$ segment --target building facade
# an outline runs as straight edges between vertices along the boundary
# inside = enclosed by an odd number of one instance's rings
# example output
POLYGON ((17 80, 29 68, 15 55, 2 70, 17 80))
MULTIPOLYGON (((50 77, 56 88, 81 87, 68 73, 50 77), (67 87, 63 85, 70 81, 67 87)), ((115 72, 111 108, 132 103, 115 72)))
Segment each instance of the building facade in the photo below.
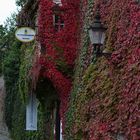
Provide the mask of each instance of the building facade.
POLYGON ((137 140, 140 138, 139 129, 139 103, 140 99, 139 95, 140 91, 140 12, 139 2, 135 0, 67 0, 55 1, 45 0, 35 1, 27 2, 21 14, 26 13, 31 13, 28 19, 32 19, 27 26, 33 26, 37 30, 35 48, 32 66, 30 70, 30 90, 34 92, 43 108, 46 113, 44 128, 45 134, 44 139, 54 139, 59 140, 61 135, 61 129, 64 140, 137 140), (102 23, 107 27, 104 48, 111 53, 107 57, 103 55, 99 56, 94 55, 94 45, 91 44, 89 37, 88 28, 93 22, 98 7, 102 23), (36 7, 31 4, 36 3, 36 7), (33 19, 31 15, 35 15, 33 19))

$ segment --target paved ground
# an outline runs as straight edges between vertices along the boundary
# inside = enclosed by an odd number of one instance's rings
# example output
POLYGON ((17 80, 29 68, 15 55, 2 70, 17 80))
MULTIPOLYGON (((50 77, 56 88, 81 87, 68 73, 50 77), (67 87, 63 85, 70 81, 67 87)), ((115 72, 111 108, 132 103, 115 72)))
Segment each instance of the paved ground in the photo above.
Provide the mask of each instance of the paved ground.
POLYGON ((5 96, 4 83, 3 77, 0 77, 0 140, 10 140, 8 131, 7 127, 5 123, 4 116, 4 100, 5 96))

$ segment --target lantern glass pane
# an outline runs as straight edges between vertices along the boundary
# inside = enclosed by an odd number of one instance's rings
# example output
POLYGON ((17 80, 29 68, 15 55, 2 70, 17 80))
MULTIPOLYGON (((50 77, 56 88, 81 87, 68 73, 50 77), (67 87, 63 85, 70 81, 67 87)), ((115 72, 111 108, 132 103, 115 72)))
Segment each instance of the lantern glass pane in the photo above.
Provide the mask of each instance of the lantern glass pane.
POLYGON ((102 32, 101 35, 101 43, 103 46, 105 39, 105 32, 102 32))
POLYGON ((91 29, 89 29, 89 35, 91 43, 91 44, 95 44, 94 43, 93 30, 91 29))
POLYGON ((102 30, 94 30, 90 29, 89 32, 89 33, 91 44, 95 44, 102 45, 104 44, 105 36, 105 32, 102 30))
POLYGON ((92 33, 90 30, 90 35, 91 43, 94 44, 101 44, 102 32, 98 31, 93 31, 92 29, 92 33))
POLYGON ((93 31, 93 41, 94 43, 92 44, 100 44, 101 38, 101 32, 97 31, 93 31))
POLYGON ((94 43, 92 44, 103 44, 104 42, 105 37, 105 33, 104 32, 100 30, 101 31, 93 31, 93 32, 94 43))

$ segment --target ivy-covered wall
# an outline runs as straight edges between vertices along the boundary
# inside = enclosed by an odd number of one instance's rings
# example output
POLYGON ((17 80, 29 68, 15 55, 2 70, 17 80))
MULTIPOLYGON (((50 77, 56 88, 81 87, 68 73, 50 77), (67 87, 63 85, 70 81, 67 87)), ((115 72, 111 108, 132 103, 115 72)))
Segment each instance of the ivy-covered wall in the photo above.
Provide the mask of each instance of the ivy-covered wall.
POLYGON ((70 140, 114 140, 119 139, 136 140, 140 139, 139 128, 139 105, 140 96, 139 98, 140 80, 140 33, 139 29, 140 25, 140 9, 139 5, 136 1, 132 0, 95 0, 93 1, 89 0, 87 1, 83 1, 82 10, 82 19, 83 27, 81 30, 81 47, 79 57, 77 60, 77 65, 75 73, 73 90, 72 90, 70 103, 69 104, 69 108, 67 112, 67 118, 65 130, 65 139, 70 140), (99 57, 92 55, 93 46, 90 45, 90 41, 88 35, 87 26, 91 21, 96 10, 97 4, 100 4, 100 13, 102 18, 102 22, 106 25, 108 29, 106 35, 105 48, 111 51, 112 55, 108 57, 103 56, 99 57))
MULTIPOLYGON (((51 130, 51 137, 47 131, 46 127, 48 122, 49 126, 53 126, 53 121, 50 121, 51 119, 50 111, 48 111, 48 106, 45 106, 44 103, 46 100, 45 101, 39 100, 38 113, 38 131, 26 131, 26 125, 25 127, 26 121, 26 105, 28 98, 27 98, 30 92, 34 89, 32 85, 33 84, 31 74, 31 70, 34 63, 37 59, 38 55, 38 49, 36 49, 36 44, 35 42, 31 43, 22 43, 17 40, 16 39, 14 35, 17 27, 12 23, 16 23, 15 18, 14 19, 13 17, 8 20, 10 24, 7 25, 8 27, 6 34, 2 39, 2 46, 5 39, 6 38, 8 38, 6 43, 6 47, 4 51, 2 59, 3 69, 2 74, 4 74, 5 85, 6 87, 5 112, 5 116, 6 122, 10 132, 11 138, 15 140, 41 140, 48 139, 48 137, 52 140, 53 134, 53 127, 51 130)), ((31 14, 35 16, 37 14, 33 13, 33 9, 29 7, 31 1, 30 2, 23 6, 24 7, 20 13, 19 18, 20 16, 22 17, 29 12, 30 14, 27 15, 31 14), (31 9, 31 11, 27 10, 31 9)), ((33 94, 41 95, 45 93, 45 89, 43 85, 40 87, 38 83, 37 89, 38 88, 43 88, 44 88, 44 91, 39 90, 41 91, 35 90, 37 91, 33 94)), ((45 87, 47 88, 47 92, 49 95, 52 90, 52 86, 48 83, 45 87)), ((24 22, 20 19, 18 25, 24 23, 25 21, 23 18, 24 22)), ((35 0, 33 0, 34 4, 35 3, 32 7, 37 8, 33 6, 36 5, 35 0)), ((29 19, 28 20, 29 16, 28 16, 25 24, 27 24, 29 19)), ((32 21, 34 18, 32 15, 32 21)), ((39 95, 37 99, 40 99, 39 95)))
POLYGON ((48 139, 53 140, 54 136, 54 121, 51 116, 53 111, 54 105, 54 100, 58 100, 54 88, 51 83, 41 78, 38 81, 35 93, 39 101, 38 112, 38 130, 36 131, 26 131, 26 125, 25 127, 26 121, 26 105, 28 98, 27 98, 30 91, 29 84, 30 84, 29 71, 31 69, 32 61, 32 55, 35 47, 31 46, 23 45, 19 42, 15 41, 12 46, 10 50, 6 51, 6 53, 4 59, 4 68, 3 72, 5 81, 6 91, 5 107, 6 107, 5 117, 7 125, 9 129, 11 136, 12 139, 17 140, 41 140, 48 139), (45 97, 48 96, 47 98, 45 97))
POLYGON ((76 0, 66 1, 62 0, 62 5, 60 8, 61 12, 57 15, 62 20, 64 21, 64 27, 62 28, 58 31, 55 30, 54 24, 54 14, 52 8, 56 5, 52 2, 54 1, 47 0, 43 0, 39 2, 38 21, 38 40, 41 46, 41 52, 42 52, 40 60, 41 68, 40 73, 43 77, 47 78, 51 81, 55 88, 60 101, 60 113, 63 124, 65 124, 65 113, 67 109, 67 106, 71 89, 73 76, 74 64, 77 52, 78 44, 77 46, 78 35, 79 27, 78 29, 79 17, 79 0, 75 1, 76 0))
MULTIPOLYGON (((138 4, 135 0, 68 0, 62 0, 63 5, 61 8, 62 12, 60 16, 64 21, 65 27, 58 32, 54 31, 53 15, 52 8, 55 4, 49 0, 42 0, 37 3, 39 7, 38 14, 38 36, 37 38, 38 44, 34 44, 22 45, 16 42, 12 45, 12 49, 6 55, 4 64, 5 72, 5 78, 7 91, 6 104, 6 115, 7 123, 11 131, 11 135, 14 140, 35 140, 54 139, 54 125, 55 123, 54 116, 55 101, 61 101, 60 110, 61 117, 63 124, 64 140, 114 140, 118 139, 135 140, 139 140, 140 136, 139 131, 139 99, 140 77, 140 50, 139 46, 140 42, 140 33, 139 29, 140 23, 140 8, 138 4), (109 57, 102 56, 98 57, 93 54, 93 47, 90 43, 88 32, 89 23, 91 25, 98 3, 100 6, 101 21, 108 27, 106 35, 105 47, 113 54, 109 57), (29 92, 34 92, 37 96, 40 102, 38 109, 39 110, 38 123, 38 131, 34 132, 25 132, 25 112, 26 102, 29 92)), ((28 12, 32 15, 34 15, 32 11, 28 11, 31 3, 27 3, 27 7, 23 8, 20 16, 28 15, 28 12)), ((32 17, 31 21, 33 22, 35 18, 32 17)))

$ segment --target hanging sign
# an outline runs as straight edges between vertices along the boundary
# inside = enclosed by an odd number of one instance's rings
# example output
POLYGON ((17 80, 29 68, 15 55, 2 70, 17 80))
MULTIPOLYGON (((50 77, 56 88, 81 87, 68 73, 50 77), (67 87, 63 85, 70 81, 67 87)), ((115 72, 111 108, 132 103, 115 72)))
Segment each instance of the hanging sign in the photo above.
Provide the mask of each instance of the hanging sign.
POLYGON ((16 38, 20 41, 23 42, 30 42, 34 40, 35 38, 35 30, 31 29, 33 28, 27 27, 20 27, 22 28, 18 28, 15 33, 16 38))
POLYGON ((29 94, 29 98, 28 103, 26 107, 26 130, 31 130, 32 131, 37 130, 37 107, 38 105, 37 100, 35 96, 35 94, 31 94, 30 96, 29 94))

